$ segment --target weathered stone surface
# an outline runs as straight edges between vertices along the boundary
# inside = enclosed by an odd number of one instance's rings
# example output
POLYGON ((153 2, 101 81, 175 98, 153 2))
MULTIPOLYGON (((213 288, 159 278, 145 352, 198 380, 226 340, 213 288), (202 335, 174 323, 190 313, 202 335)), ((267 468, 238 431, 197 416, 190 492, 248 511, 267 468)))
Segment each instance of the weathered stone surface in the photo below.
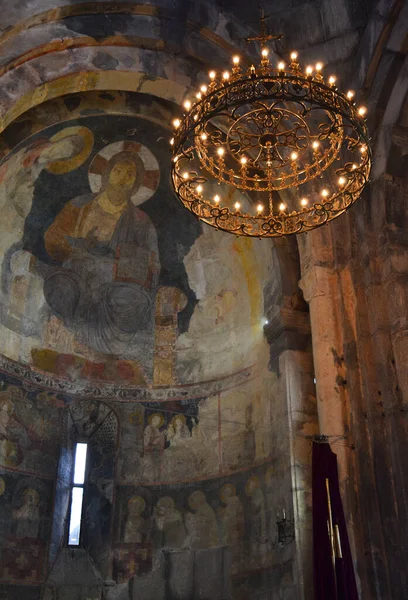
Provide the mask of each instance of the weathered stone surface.
MULTIPOLYGON (((296 48, 308 62, 322 60, 364 95, 370 109, 374 150, 373 185, 348 215, 314 233, 270 244, 233 238, 202 227, 179 210, 169 187, 168 125, 180 102, 206 79, 208 68, 224 69, 237 49, 245 60, 255 60, 258 48, 243 41, 257 29, 255 6, 230 0, 149 4, 37 0, 1 2, 0 127, 4 129, 0 143, 1 374, 0 407, 0 585, 7 598, 42 599, 190 600, 311 599, 311 439, 316 432, 327 434, 339 459, 341 483, 362 599, 398 600, 407 596, 406 554, 408 534, 406 449, 408 388, 407 271, 407 224, 406 132, 407 126, 406 3, 333 1, 265 2, 269 28, 287 37, 270 54, 272 62, 296 48), (46 253, 45 233, 64 207, 85 195, 100 194, 88 176, 92 160, 106 147, 126 140, 149 148, 159 165, 160 183, 153 200, 140 205, 156 232, 160 274, 153 295, 154 309, 131 345, 117 334, 121 296, 105 306, 108 319, 99 318, 103 286, 93 289, 92 308, 84 318, 84 304, 92 297, 81 291, 81 311, 62 314, 73 278, 52 295, 44 282, 51 269, 72 267, 46 253), (74 441, 80 433, 92 447, 84 516, 84 550, 65 550, 74 441), (67 141, 61 155, 50 140, 68 127, 86 128, 93 136, 91 153, 82 154, 87 137, 67 141), (276 521, 284 512, 294 522, 295 540, 279 545, 276 521), (72 154, 81 156, 71 170, 63 171, 72 154)), ((65 241, 60 231, 57 247, 65 241)))

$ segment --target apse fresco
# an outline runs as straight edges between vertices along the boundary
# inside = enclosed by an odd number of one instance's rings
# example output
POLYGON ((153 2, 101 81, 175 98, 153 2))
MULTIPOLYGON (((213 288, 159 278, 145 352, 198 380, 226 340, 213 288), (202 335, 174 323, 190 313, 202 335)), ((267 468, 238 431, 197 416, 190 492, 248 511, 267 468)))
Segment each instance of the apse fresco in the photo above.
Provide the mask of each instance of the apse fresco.
POLYGON ((25 362, 43 372, 73 380, 119 382, 123 385, 169 385, 208 378, 216 372, 232 372, 247 365, 253 348, 262 338, 261 316, 263 301, 257 275, 262 261, 256 260, 253 241, 217 237, 218 233, 202 226, 177 202, 170 185, 169 132, 156 122, 139 116, 110 114, 105 110, 78 110, 75 118, 44 128, 23 140, 3 160, 0 167, 0 205, 3 217, 0 224, 1 287, 0 294, 0 325, 3 352, 8 358, 25 362), (233 351, 227 334, 237 329, 233 351), (199 337, 205 341, 197 350, 191 351, 199 337))
POLYGON ((84 507, 83 544, 102 576, 112 578, 116 585, 131 585, 143 591, 165 585, 177 598, 179 584, 184 586, 180 598, 189 598, 188 586, 194 586, 210 567, 218 587, 223 581, 238 587, 255 573, 266 571, 274 564, 277 544, 276 515, 286 501, 276 482, 282 466, 273 455, 269 441, 272 423, 266 391, 273 381, 262 376, 212 396, 165 402, 117 401, 72 398, 42 390, 8 375, 0 374, 0 580, 1 584, 43 585, 64 541, 69 482, 72 476, 72 453, 75 439, 88 442, 87 491, 84 507), (158 565, 167 560, 164 572, 158 565))
POLYGON ((274 570, 277 548, 276 513, 284 505, 283 478, 286 456, 276 450, 285 440, 270 434, 278 419, 286 419, 272 402, 277 376, 268 371, 269 349, 263 330, 263 281, 269 277, 273 258, 269 244, 233 237, 201 225, 176 199, 170 186, 169 136, 162 123, 171 119, 162 106, 133 94, 98 93, 60 99, 23 116, 6 135, 10 147, 0 166, 0 318, 0 370, 0 409, 0 525, 3 543, 0 556, 0 582, 10 598, 30 581, 33 600, 41 585, 52 597, 67 566, 57 569, 64 545, 75 440, 88 441, 89 457, 83 515, 83 547, 116 598, 121 590, 131 589, 134 597, 190 599, 199 588, 207 598, 231 597, 249 597, 258 580, 274 570))
MULTIPOLYGON (((12 233, 2 237, 1 250, 3 254, 2 277, 1 322, 10 331, 28 338, 26 350, 33 365, 58 375, 111 380, 119 379, 138 384, 153 380, 155 351, 168 345, 177 328, 186 329, 196 300, 188 281, 182 260, 189 248, 181 233, 176 240, 169 237, 173 229, 184 224, 193 236, 199 236, 200 228, 188 222, 188 217, 171 196, 168 184, 168 166, 164 160, 159 161, 164 149, 164 132, 158 125, 137 119, 105 115, 59 125, 35 136, 2 165, 2 185, 9 214, 5 223, 13 222, 12 233), (167 330, 154 344, 156 322, 167 330), (160 222, 167 218, 171 205, 172 219, 163 229, 160 222)), ((169 367, 164 356, 159 356, 156 366, 157 380, 166 382, 172 375, 162 371, 169 367)))
POLYGON ((161 548, 200 550, 223 547, 231 548, 232 573, 268 566, 272 561, 274 548, 276 544, 276 512, 270 464, 259 468, 239 473, 231 477, 185 483, 176 487, 167 486, 161 487, 119 486, 116 490, 116 504, 114 554, 117 581, 129 579, 129 573, 124 569, 129 567, 129 554, 133 554, 133 575, 149 571, 155 554, 161 548))
POLYGON ((273 454, 273 440, 269 432, 273 421, 268 394, 268 388, 274 379, 265 376, 221 393, 203 398, 193 398, 180 401, 139 403, 129 402, 119 405, 118 410, 121 417, 121 443, 117 459, 117 478, 124 483, 139 483, 158 484, 173 481, 185 482, 193 477, 198 480, 204 477, 230 473, 241 468, 268 460, 273 454))

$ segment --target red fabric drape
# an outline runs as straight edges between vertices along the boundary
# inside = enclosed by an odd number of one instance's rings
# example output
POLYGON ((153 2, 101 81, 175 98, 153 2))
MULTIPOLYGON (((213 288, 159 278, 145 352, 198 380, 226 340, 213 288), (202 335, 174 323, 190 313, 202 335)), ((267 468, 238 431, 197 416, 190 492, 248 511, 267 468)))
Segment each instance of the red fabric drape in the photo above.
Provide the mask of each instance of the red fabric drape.
POLYGON ((358 595, 352 558, 341 499, 338 479, 337 460, 336 455, 332 452, 328 443, 313 442, 312 477, 313 509, 313 552, 315 600, 358 600, 358 595), (331 545, 328 530, 329 515, 326 482, 326 477, 329 481, 331 508, 333 525, 338 524, 341 544, 342 559, 337 559, 333 569, 331 545))

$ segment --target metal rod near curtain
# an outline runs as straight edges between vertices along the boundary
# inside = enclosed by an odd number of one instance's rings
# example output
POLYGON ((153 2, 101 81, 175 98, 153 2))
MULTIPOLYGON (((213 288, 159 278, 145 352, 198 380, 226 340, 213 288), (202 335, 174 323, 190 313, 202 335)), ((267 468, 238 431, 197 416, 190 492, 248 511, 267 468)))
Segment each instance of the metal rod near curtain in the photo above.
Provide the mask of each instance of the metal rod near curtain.
POLYGON ((312 475, 313 511, 313 551, 315 600, 358 600, 358 594, 351 551, 341 499, 338 479, 337 458, 325 438, 322 436, 313 443, 312 475))

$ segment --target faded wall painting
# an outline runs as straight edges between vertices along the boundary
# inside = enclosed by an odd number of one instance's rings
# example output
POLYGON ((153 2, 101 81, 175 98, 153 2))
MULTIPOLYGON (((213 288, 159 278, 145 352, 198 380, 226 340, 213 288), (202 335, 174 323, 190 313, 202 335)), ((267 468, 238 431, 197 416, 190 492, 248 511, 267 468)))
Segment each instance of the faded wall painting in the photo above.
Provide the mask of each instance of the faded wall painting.
POLYGON ((0 472, 0 585, 17 583, 30 585, 39 584, 44 580, 47 554, 47 543, 49 538, 51 525, 53 481, 5 471, 0 472))
POLYGON ((151 570, 155 555, 160 549, 185 550, 200 550, 223 547, 231 549, 232 573, 265 567, 272 563, 276 542, 276 512, 269 499, 271 484, 270 463, 256 469, 250 469, 228 477, 190 482, 176 486, 153 486, 145 487, 119 486, 116 490, 116 519, 114 529, 116 536, 114 548, 117 581, 129 579, 129 565, 132 564, 132 575, 145 573, 151 570))
POLYGON ((59 451, 60 417, 57 406, 62 402, 54 395, 39 391, 28 391, 20 386, 1 382, 0 387, 0 466, 29 473, 52 476, 56 468, 59 451))
POLYGON ((158 124, 138 118, 102 115, 98 117, 86 117, 52 127, 30 138, 3 163, 0 174, 0 196, 7 212, 7 230, 13 224, 11 233, 1 236, 1 277, 0 320, 9 339, 11 352, 42 370, 66 377, 126 382, 141 385, 148 383, 172 384, 175 340, 179 330, 187 327, 195 302, 195 295, 189 285, 182 260, 200 229, 174 199, 169 184, 168 161, 162 159, 168 135, 158 124), (189 234, 183 233, 183 223, 189 234))
MULTIPOLYGON (((31 589, 56 585, 50 574, 64 551, 75 441, 88 441, 89 453, 81 544, 93 567, 110 586, 107 598, 191 599, 196 593, 212 600, 249 598, 277 564, 276 514, 281 505, 286 455, 277 449, 283 438, 272 439, 279 413, 273 401, 276 379, 268 370, 269 350, 263 331, 263 282, 272 260, 271 247, 258 241, 238 239, 201 226, 177 201, 170 186, 168 131, 163 126, 171 112, 138 94, 96 93, 60 99, 36 110, 22 118, 5 137, 18 140, 0 164, 0 298, 0 347, 21 380, 0 374, 0 525, 1 529, 0 582, 11 598, 29 582, 31 589)), ((63 561, 60 586, 65 586, 63 561)))
POLYGON ((47 567, 47 555, 52 523, 54 484, 60 451, 61 409, 64 405, 64 397, 30 386, 23 386, 23 382, 1 373, 0 378, 0 589, 14 598, 15 589, 20 589, 21 597, 34 598, 38 597, 39 586, 44 581, 47 567), (14 584, 26 585, 28 588, 13 588, 14 584))
POLYGON ((149 217, 136 207, 154 193, 159 179, 158 163, 148 149, 134 142, 119 142, 108 145, 94 157, 89 169, 89 184, 94 193, 84 196, 78 196, 68 202, 45 231, 44 241, 47 254, 61 266, 50 269, 44 281, 44 297, 53 314, 61 320, 64 327, 71 330, 77 344, 84 344, 96 352, 117 356, 122 355, 136 334, 153 316, 152 308, 156 292, 160 266, 156 231, 149 217), (145 187, 144 181, 151 187, 145 187))
POLYGON ((275 565, 277 553, 276 517, 283 504, 278 484, 282 465, 272 454, 264 436, 271 431, 270 397, 266 394, 271 382, 265 374, 213 396, 163 402, 116 400, 76 399, 39 390, 5 375, 1 375, 4 412, 2 422, 16 451, 0 469, 0 522, 2 545, 0 557, 0 582, 9 585, 42 585, 64 545, 66 533, 64 525, 69 507, 69 485, 72 475, 74 445, 77 440, 88 441, 87 495, 84 502, 82 544, 101 576, 138 593, 140 597, 189 599, 192 588, 209 586, 205 598, 221 598, 220 586, 235 590, 232 597, 243 598, 259 585, 259 581, 275 565), (37 437, 41 431, 44 435, 38 448, 37 437), (162 595, 155 596, 158 589, 164 590, 162 595))
POLYGON ((258 464, 270 459, 272 455, 272 442, 270 433, 273 423, 273 415, 271 411, 270 388, 274 377, 263 372, 248 382, 208 397, 188 398, 181 401, 155 402, 127 402, 119 405, 118 410, 121 416, 121 442, 117 460, 117 477, 124 483, 140 483, 157 484, 172 481, 184 481, 234 472, 238 469, 258 464))
POLYGON ((169 131, 162 124, 170 121, 170 110, 149 97, 115 92, 92 93, 54 100, 24 116, 2 135, 11 147, 0 163, 0 304, 0 331, 4 355, 59 378, 88 382, 119 382, 123 386, 167 386, 210 379, 235 372, 252 364, 264 342, 262 329, 263 299, 260 281, 267 276, 270 248, 257 240, 244 240, 219 235, 209 227, 204 228, 176 199, 170 183, 169 131))

